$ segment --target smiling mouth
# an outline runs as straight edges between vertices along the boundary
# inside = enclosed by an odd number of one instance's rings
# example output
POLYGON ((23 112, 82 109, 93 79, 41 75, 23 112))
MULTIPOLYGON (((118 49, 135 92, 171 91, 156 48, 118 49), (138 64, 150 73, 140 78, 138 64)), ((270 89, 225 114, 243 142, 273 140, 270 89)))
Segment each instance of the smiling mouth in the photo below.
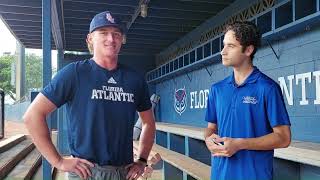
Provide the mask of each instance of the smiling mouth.
POLYGON ((111 48, 115 48, 115 46, 113 45, 105 45, 105 47, 111 48))

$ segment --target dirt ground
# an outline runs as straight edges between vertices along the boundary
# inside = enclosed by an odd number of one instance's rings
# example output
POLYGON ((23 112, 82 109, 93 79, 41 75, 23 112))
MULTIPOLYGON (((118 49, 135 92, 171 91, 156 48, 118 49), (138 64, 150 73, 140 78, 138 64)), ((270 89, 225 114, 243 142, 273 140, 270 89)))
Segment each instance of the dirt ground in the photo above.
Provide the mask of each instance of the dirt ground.
POLYGON ((0 140, 0 141, 4 139, 8 138, 14 135, 21 134, 28 134, 28 132, 23 123, 24 122, 9 121, 5 121, 4 130, 5 128, 5 134, 4 138, 0 140))

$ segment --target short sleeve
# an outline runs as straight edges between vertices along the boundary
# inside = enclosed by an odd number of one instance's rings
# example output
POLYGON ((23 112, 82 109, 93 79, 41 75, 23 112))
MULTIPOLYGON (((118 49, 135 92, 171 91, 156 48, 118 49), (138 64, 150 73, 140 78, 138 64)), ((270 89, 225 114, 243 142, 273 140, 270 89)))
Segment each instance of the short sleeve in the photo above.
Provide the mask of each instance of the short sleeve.
POLYGON ((137 101, 137 111, 140 112, 144 111, 149 110, 152 106, 150 99, 149 90, 148 86, 145 80, 142 77, 142 81, 141 86, 139 92, 139 97, 137 101))
POLYGON ((217 121, 216 106, 215 103, 216 99, 215 98, 214 86, 213 85, 210 89, 207 101, 207 106, 205 118, 205 121, 213 123, 215 123, 216 125, 217 121))
POLYGON ((285 105, 283 96, 281 92, 281 90, 278 84, 274 84, 276 85, 271 86, 269 91, 266 95, 266 103, 268 120, 269 120, 271 126, 274 127, 280 125, 291 125, 290 122, 289 118, 285 105))
POLYGON ((72 99, 75 93, 76 73, 75 68, 75 64, 73 63, 68 65, 59 71, 57 73, 51 81, 41 92, 44 96, 48 98, 51 102, 55 104, 57 108, 61 106, 72 99))

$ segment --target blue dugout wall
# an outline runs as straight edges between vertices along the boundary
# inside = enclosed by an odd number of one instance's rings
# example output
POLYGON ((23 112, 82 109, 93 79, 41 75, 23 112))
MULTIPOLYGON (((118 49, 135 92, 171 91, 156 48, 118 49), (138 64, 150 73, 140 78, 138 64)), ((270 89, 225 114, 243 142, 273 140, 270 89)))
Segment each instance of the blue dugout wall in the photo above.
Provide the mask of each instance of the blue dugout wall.
MULTIPOLYGON (((282 1, 274 11, 266 10, 271 15, 270 20, 271 29, 263 34, 264 38, 269 36, 270 46, 265 42, 255 55, 254 64, 263 72, 279 83, 283 91, 286 105, 292 122, 293 138, 299 140, 311 141, 319 143, 320 131, 317 131, 320 121, 320 86, 319 82, 320 60, 320 28, 319 24, 311 26, 306 25, 303 29, 299 28, 299 23, 286 19, 280 20, 275 18, 275 21, 282 21, 277 29, 271 21, 273 14, 288 7, 293 8, 293 2, 301 2, 299 1, 282 1), (284 29, 288 28, 290 32, 285 32, 275 36, 271 35, 280 28, 284 29), (273 25, 276 30, 271 30, 273 25)), ((157 110, 157 119, 163 122, 205 127, 204 117, 206 106, 206 100, 209 88, 214 83, 225 78, 232 73, 232 69, 222 66, 220 58, 221 40, 223 40, 223 34, 201 45, 180 56, 152 71, 148 75, 149 83, 154 85, 156 89, 156 93, 163 97, 161 100, 157 110), (179 114, 174 107, 174 100, 175 90, 185 89, 187 93, 187 104, 183 113, 179 114), (156 71, 160 70, 156 77, 152 73, 156 71), (171 71, 171 64, 174 64, 171 71), (207 53, 207 49, 212 51, 207 53), (174 66, 177 61, 177 67, 174 66)), ((319 1, 314 0, 307 8, 313 7, 315 12, 310 15, 317 15, 317 24, 320 19, 319 12, 319 1)), ((260 22, 256 20, 267 14, 262 14, 251 20, 261 24, 265 21, 260 22)))

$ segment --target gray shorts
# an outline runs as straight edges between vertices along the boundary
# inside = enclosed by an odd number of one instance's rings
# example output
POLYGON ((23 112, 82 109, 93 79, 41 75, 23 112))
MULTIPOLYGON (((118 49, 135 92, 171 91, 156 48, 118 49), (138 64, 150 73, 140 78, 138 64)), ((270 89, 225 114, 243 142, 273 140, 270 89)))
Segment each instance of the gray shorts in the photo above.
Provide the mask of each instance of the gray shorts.
MULTIPOLYGON (((92 175, 91 177, 87 178, 87 180, 126 180, 126 176, 128 172, 129 171, 125 169, 125 166, 100 166, 96 164, 95 163, 95 167, 91 168, 90 168, 92 175)), ((80 180, 81 178, 76 174, 72 172, 71 172, 66 173, 66 174, 69 180, 80 180)))

